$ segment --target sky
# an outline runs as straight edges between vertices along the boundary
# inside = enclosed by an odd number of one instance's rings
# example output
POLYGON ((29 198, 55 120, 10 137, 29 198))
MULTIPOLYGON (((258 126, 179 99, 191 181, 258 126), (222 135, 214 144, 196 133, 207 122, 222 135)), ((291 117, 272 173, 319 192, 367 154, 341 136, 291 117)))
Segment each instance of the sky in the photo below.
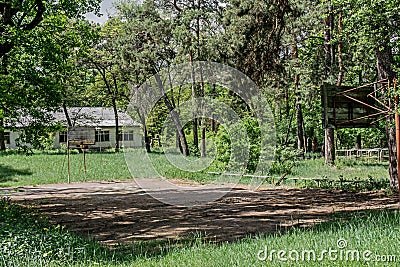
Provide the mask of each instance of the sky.
POLYGON ((100 13, 104 14, 102 15, 104 16, 98 17, 92 13, 90 13, 86 14, 86 18, 90 20, 100 24, 104 24, 108 17, 107 14, 111 13, 112 15, 113 11, 113 4, 114 0, 103 0, 103 2, 101 4, 101 8, 100 13))

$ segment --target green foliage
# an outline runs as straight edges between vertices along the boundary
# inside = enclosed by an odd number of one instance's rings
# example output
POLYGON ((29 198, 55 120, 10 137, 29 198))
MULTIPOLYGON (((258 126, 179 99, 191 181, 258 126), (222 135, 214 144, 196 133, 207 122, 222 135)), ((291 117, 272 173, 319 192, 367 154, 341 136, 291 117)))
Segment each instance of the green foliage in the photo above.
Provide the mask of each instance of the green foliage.
POLYGON ((240 164, 244 157, 232 158, 232 140, 234 140, 234 145, 245 148, 249 152, 246 169, 248 173, 253 173, 256 169, 259 163, 261 144, 261 133, 260 128, 256 119, 250 117, 246 117, 241 120, 235 124, 227 126, 229 129, 229 133, 223 125, 220 126, 218 131, 215 137, 215 141, 217 152, 216 159, 226 164, 230 162, 230 164, 240 164), (239 135, 241 126, 245 128, 247 135, 247 137, 239 135), (238 127, 239 131, 234 130, 238 127))
POLYGON ((355 129, 348 128, 344 129, 340 129, 336 131, 336 135, 339 143, 339 148, 345 149, 349 149, 354 148, 357 139, 357 135, 361 135, 361 143, 362 147, 371 148, 379 147, 383 146, 384 148, 386 141, 387 143, 385 131, 382 126, 378 126, 377 128, 355 129))
POLYGON ((193 136, 191 135, 186 135, 186 137, 188 140, 188 146, 190 155, 196 157, 200 157, 200 152, 199 148, 195 146, 193 140, 193 136))
POLYGON ((1 51, 0 58, 0 92, 2 96, 0 102, 0 109, 3 117, 7 118, 6 125, 10 129, 23 131, 19 142, 24 150, 30 146, 40 148, 44 138, 50 134, 57 126, 52 123, 52 119, 46 113, 60 107, 63 102, 67 102, 67 94, 70 101, 73 92, 76 98, 81 95, 82 87, 86 86, 87 81, 83 74, 82 68, 77 66, 79 51, 85 49, 93 36, 89 23, 80 17, 86 12, 98 9, 100 2, 96 0, 58 1, 54 2, 25 0, 23 1, 6 1, 1 6, 4 12, 0 18, 2 38, 0 42, 1 51), (26 146, 27 141, 30 145, 26 146))
POLYGON ((275 1, 259 0, 255 1, 251 0, 241 1, 234 0, 229 2, 229 6, 224 14, 224 20, 226 27, 224 39, 226 43, 225 49, 229 56, 229 61, 238 69, 247 75, 260 86, 263 86, 267 76, 275 72, 279 72, 281 66, 278 61, 281 44, 281 40, 287 16, 291 12, 290 4, 286 1, 275 1))
POLYGON ((227 131, 226 132, 225 127, 219 127, 219 129, 217 133, 215 138, 215 142, 217 150, 217 153, 216 158, 222 162, 229 162, 231 153, 231 141, 227 131))
POLYGON ((23 151, 28 154, 33 154, 32 149, 42 149, 40 150, 49 149, 53 149, 54 147, 53 133, 61 131, 62 127, 58 124, 53 125, 49 125, 45 122, 33 123, 26 127, 24 129, 16 140, 17 147, 23 151))
POLYGON ((153 75, 164 67, 170 65, 175 56, 175 51, 176 47, 172 41, 172 37, 173 21, 169 19, 164 18, 162 13, 158 11, 153 1, 146 1, 142 4, 136 3, 121 2, 117 6, 120 14, 115 23, 121 23, 121 31, 116 41, 115 45, 119 46, 120 55, 125 67, 131 72, 131 80, 134 84, 143 82, 149 75, 153 75))
POLYGON ((269 171, 269 175, 270 173, 272 175, 277 174, 281 175, 286 173, 286 171, 289 175, 291 172, 292 167, 293 167, 298 156, 300 151, 297 150, 290 147, 286 147, 278 145, 276 149, 275 158, 274 162, 273 162, 269 171))
MULTIPOLYGON (((338 37, 345 45, 347 51, 345 65, 348 75, 348 81, 354 84, 358 84, 376 80, 376 62, 380 52, 387 48, 397 50, 399 45, 399 40, 396 36, 398 35, 398 26, 400 22, 398 8, 400 4, 399 0, 387 1, 375 1, 372 5, 370 1, 358 0, 338 0, 332 2, 335 9, 343 13, 343 30, 342 35, 338 37)), ((394 70, 398 69, 398 62, 393 62, 389 56, 384 64, 388 64, 394 70)))
POLYGON ((101 106, 121 107, 125 108, 129 101, 129 89, 127 84, 129 80, 130 71, 123 63, 120 56, 121 52, 121 48, 118 39, 122 34, 121 25, 117 19, 110 19, 101 27, 92 27, 92 40, 88 47, 81 52, 81 65, 92 72, 92 83, 87 83, 90 87, 86 89, 87 93, 84 96, 88 98, 86 102, 90 105, 92 101, 96 101, 101 106))

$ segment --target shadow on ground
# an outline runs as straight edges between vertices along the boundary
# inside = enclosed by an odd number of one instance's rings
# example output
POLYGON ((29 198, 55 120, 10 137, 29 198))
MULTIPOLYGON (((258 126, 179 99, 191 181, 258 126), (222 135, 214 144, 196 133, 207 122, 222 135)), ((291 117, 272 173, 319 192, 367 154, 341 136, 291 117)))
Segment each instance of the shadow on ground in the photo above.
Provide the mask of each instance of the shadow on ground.
MULTIPOLYGON (((46 214, 53 223, 63 225, 70 230, 98 240, 107 245, 126 244, 133 241, 166 240, 173 238, 181 238, 192 237, 197 234, 214 241, 231 241, 252 235, 269 234, 279 231, 283 231, 289 227, 306 227, 326 221, 336 212, 348 212, 362 210, 374 210, 398 207, 396 196, 388 196, 383 192, 362 192, 358 193, 346 191, 314 189, 290 189, 280 188, 270 189, 266 188, 253 192, 238 187, 233 189, 221 199, 205 205, 189 207, 179 207, 166 204, 155 199, 139 188, 133 183, 99 183, 95 182, 64 185, 19 188, 22 192, 10 193, 11 199, 26 205, 33 205, 40 211, 46 214)), ((163 194, 174 198, 179 193, 173 190, 164 190, 163 194)))
POLYGON ((16 169, 12 167, 1 164, 0 165, 0 183, 9 182, 9 181, 13 181, 15 180, 14 177, 17 176, 22 176, 32 175, 32 172, 28 169, 16 169))

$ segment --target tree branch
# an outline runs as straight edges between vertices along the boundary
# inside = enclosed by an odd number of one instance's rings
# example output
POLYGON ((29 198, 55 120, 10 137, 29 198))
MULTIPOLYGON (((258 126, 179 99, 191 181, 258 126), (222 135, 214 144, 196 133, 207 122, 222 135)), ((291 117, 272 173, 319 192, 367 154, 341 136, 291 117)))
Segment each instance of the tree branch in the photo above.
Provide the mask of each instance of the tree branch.
POLYGON ((182 10, 177 4, 177 0, 174 0, 173 4, 175 8, 179 13, 183 11, 182 10))
MULTIPOLYGON (((10 3, 0 3, 0 12, 2 12, 2 16, 0 20, 1 24, 0 29, 0 33, 4 33, 6 28, 2 25, 6 25, 14 27, 19 27, 23 30, 29 31, 35 28, 43 19, 43 15, 46 9, 44 5, 43 0, 35 0, 35 4, 37 8, 36 14, 31 22, 23 26, 19 25, 15 25, 13 18, 18 12, 23 12, 22 16, 23 19, 26 15, 26 12, 23 11, 21 6, 18 8, 13 8, 10 3)), ((0 44, 0 58, 2 58, 9 52, 10 52, 14 45, 13 41, 6 41, 0 44)))
POLYGON ((37 10, 35 18, 28 24, 23 26, 23 29, 26 30, 31 30, 35 28, 43 19, 43 15, 45 11, 45 7, 42 1, 43 0, 35 0, 35 2, 37 6, 37 10))

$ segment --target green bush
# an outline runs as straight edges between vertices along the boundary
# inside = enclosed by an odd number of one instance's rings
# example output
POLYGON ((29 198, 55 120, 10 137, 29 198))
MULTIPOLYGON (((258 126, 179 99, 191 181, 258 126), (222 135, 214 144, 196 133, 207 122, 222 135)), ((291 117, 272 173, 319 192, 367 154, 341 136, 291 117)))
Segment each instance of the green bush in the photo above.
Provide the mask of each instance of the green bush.
POLYGON ((253 173, 256 169, 259 162, 261 146, 261 133, 260 128, 256 119, 247 117, 240 121, 229 126, 230 133, 227 131, 225 127, 219 127, 219 130, 216 135, 215 140, 217 151, 217 160, 225 163, 229 162, 231 166, 242 166, 242 164, 247 162, 247 173, 253 173), (241 154, 237 154, 236 159, 232 152, 233 145, 244 149, 248 149, 248 158, 241 154), (247 141, 245 136, 241 136, 241 129, 245 128, 247 135, 247 141))
POLYGON ((281 146, 277 146, 275 156, 275 160, 272 164, 270 169, 269 172, 271 175, 276 174, 283 174, 287 172, 288 172, 288 174, 292 173, 290 171, 294 165, 298 155, 299 155, 299 150, 289 147, 281 146))

